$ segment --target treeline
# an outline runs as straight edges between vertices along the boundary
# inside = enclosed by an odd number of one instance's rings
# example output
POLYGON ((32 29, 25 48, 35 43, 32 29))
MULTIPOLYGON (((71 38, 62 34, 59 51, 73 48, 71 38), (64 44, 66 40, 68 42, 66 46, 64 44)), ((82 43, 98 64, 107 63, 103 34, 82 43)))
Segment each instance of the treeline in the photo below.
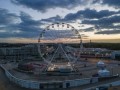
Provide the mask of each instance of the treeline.
MULTIPOLYGON (((83 43, 83 47, 88 48, 104 48, 112 50, 120 50, 120 43, 83 43)), ((79 48, 78 47, 81 45, 77 44, 71 44, 71 46, 79 48)))
MULTIPOLYGON (((104 48, 112 50, 120 50, 120 43, 83 43, 83 47, 88 48, 104 48)), ((0 48, 7 47, 20 47, 26 45, 28 44, 23 44, 19 43, 21 44, 17 43, 12 44, 8 43, 0 43, 0 48)), ((68 44, 66 45, 70 45, 77 48, 80 47, 80 44, 68 44)), ((48 44, 47 43, 47 45, 48 45, 48 44)), ((52 43, 52 45, 53 45, 53 44, 52 43)))
POLYGON ((20 47, 28 44, 16 43, 0 43, 0 48, 11 47, 20 47))

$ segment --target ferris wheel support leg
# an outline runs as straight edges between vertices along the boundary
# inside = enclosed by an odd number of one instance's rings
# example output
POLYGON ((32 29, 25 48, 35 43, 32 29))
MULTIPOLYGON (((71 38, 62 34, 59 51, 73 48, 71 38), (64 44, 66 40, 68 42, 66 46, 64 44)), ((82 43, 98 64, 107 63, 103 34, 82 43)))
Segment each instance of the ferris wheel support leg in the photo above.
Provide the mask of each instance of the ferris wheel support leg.
POLYGON ((38 51, 40 54, 40 55, 43 59, 46 64, 47 62, 46 68, 45 66, 45 71, 46 71, 48 67, 51 63, 52 62, 49 62, 46 60, 45 59, 42 55, 40 49, 39 50, 40 46, 38 43, 38 51))
POLYGON ((71 62, 69 57, 68 57, 61 44, 59 44, 59 46, 65 55, 69 61, 72 69, 73 71, 73 66, 71 62))
POLYGON ((59 46, 65 55, 69 61, 70 63, 70 60, 63 48, 61 44, 59 45, 61 46, 59 46))
POLYGON ((59 46, 58 46, 53 56, 50 61, 51 62, 52 62, 54 57, 55 57, 55 55, 57 52, 59 48, 59 46))

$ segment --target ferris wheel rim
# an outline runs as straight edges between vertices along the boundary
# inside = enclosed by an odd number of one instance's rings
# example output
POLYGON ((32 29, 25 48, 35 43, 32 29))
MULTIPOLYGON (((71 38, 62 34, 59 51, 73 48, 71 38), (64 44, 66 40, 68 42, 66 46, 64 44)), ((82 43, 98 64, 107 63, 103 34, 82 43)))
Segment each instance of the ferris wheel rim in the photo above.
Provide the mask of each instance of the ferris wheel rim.
MULTIPOLYGON (((43 33, 44 35, 45 31, 49 30, 49 28, 50 26, 59 24, 64 25, 62 24, 67 25, 70 27, 72 27, 72 31, 73 30, 76 32, 75 35, 77 32, 78 36, 79 41, 80 39, 80 44, 82 42, 82 38, 78 30, 76 29, 71 25, 67 23, 53 23, 55 24, 51 24, 45 27, 44 31, 43 29, 39 36, 38 42, 39 50, 38 50, 42 59, 46 62, 50 64, 53 64, 47 60, 41 55, 40 46, 39 44, 41 44, 41 38, 43 33)), ((75 60, 75 62, 76 62, 76 61, 75 60)))
POLYGON ((50 29, 49 27, 53 25, 61 25, 59 24, 63 25, 67 25, 72 28, 71 32, 72 30, 76 32, 74 33, 79 35, 76 36, 78 36, 78 40, 79 38, 81 43, 82 39, 82 38, 78 30, 76 29, 71 25, 67 23, 56 23, 52 24, 54 23, 50 24, 49 25, 45 27, 46 28, 42 30, 39 36, 38 43, 40 43, 40 41, 39 41, 42 37, 42 36, 47 30, 51 30, 50 29))

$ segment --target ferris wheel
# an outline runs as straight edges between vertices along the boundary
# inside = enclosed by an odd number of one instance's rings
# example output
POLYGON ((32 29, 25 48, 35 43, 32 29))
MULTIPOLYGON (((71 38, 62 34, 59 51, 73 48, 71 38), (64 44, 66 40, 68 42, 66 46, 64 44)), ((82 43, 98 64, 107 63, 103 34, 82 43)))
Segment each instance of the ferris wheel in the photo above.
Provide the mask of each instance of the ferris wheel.
MULTIPOLYGON (((64 61, 70 64, 73 63, 75 63, 77 61, 78 57, 74 56, 74 52, 76 52, 76 50, 68 45, 68 43, 76 43, 76 42, 80 44, 82 43, 82 39, 80 34, 78 30, 73 27, 72 25, 65 23, 53 23, 55 24, 51 24, 45 27, 45 28, 40 34, 38 40, 38 51, 41 57, 44 61, 46 63, 49 65, 50 65, 54 64, 51 62, 62 62, 64 61)), ((79 49, 81 52, 81 47, 79 49)))

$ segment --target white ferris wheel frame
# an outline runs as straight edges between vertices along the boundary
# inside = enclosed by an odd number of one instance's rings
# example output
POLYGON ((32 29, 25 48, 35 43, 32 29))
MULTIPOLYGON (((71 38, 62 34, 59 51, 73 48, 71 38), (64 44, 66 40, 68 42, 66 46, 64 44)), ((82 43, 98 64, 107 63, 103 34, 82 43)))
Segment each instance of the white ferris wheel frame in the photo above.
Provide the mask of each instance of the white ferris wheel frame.
POLYGON ((52 61, 55 55, 55 54, 58 50, 58 48, 61 48, 65 55, 69 61, 69 63, 73 64, 74 63, 78 60, 77 59, 72 62, 71 62, 69 58, 64 50, 61 45, 58 46, 53 55, 51 59, 49 60, 45 59, 42 54, 41 51, 41 46, 40 48, 41 43, 41 39, 46 30, 50 30, 50 27, 53 27, 54 30, 54 25, 57 25, 59 28, 59 25, 62 25, 64 27, 65 24, 67 27, 67 28, 71 27, 72 29, 70 30, 75 31, 75 34, 78 34, 78 37, 80 41, 80 46, 78 47, 80 47, 79 51, 80 49, 79 56, 80 59, 80 56, 82 48, 81 46, 82 42, 82 38, 78 30, 73 27, 72 25, 65 23, 53 23, 55 24, 51 24, 47 26, 46 27, 40 34, 38 40, 38 51, 41 57, 44 61, 46 63, 49 65, 52 65, 52 61))

